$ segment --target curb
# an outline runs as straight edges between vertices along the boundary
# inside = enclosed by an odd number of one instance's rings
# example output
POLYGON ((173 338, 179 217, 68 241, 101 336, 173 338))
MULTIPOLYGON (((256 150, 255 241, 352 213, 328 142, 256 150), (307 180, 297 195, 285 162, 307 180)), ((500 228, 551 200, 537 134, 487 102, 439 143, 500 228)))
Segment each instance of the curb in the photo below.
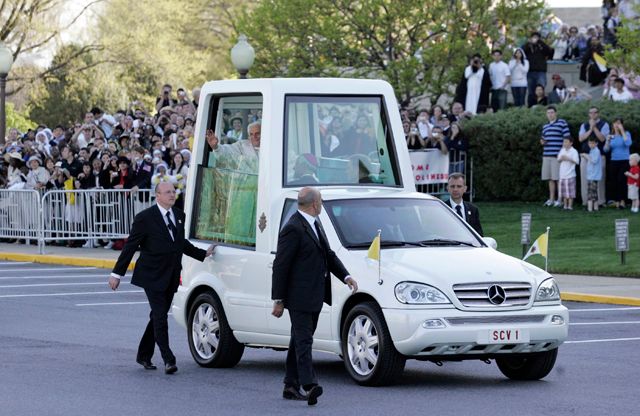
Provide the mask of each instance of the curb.
POLYGON ((561 296, 562 300, 567 301, 585 302, 594 303, 634 306, 640 306, 640 298, 626 297, 607 295, 599 295, 568 292, 561 292, 561 296))
MULTIPOLYGON (((76 266, 93 267, 111 269, 115 266, 116 260, 82 257, 72 257, 53 255, 27 254, 19 253, 0 253, 0 260, 17 261, 39 263, 76 266)), ((132 261, 129 266, 128 270, 132 270, 135 266, 135 261, 132 261)))

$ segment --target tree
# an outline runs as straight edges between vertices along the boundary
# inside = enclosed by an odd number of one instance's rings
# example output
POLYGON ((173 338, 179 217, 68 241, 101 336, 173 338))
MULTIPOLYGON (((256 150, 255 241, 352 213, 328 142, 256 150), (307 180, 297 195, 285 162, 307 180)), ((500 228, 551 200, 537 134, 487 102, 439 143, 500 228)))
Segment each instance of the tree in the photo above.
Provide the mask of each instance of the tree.
MULTIPOLYGON (((622 19, 622 26, 618 28, 616 33, 617 41, 617 49, 608 50, 605 55, 609 68, 617 67, 628 73, 632 72, 636 74, 640 74, 640 30, 638 23, 627 19, 622 19)), ((636 10, 640 12, 640 5, 636 5, 636 10)))
POLYGON ((510 45, 520 35, 533 29, 537 29, 545 16, 544 0, 468 0, 464 1, 436 0, 425 2, 405 0, 268 0, 259 3, 253 11, 246 14, 239 22, 239 30, 247 34, 257 53, 252 73, 257 76, 329 76, 376 77, 384 78, 392 84, 401 103, 406 106, 412 98, 426 93, 434 103, 441 95, 449 93, 452 85, 458 82, 469 55, 478 52, 486 56, 494 45, 510 45))
POLYGON ((80 121, 88 110, 96 105, 105 108, 115 108, 119 102, 118 91, 112 83, 105 68, 92 65, 99 58, 93 54, 77 55, 82 46, 71 44, 60 48, 55 56, 48 70, 49 74, 40 87, 33 91, 30 102, 30 118, 41 124, 52 126, 63 124, 69 126, 76 121, 80 121), (60 62, 67 62, 63 67, 60 62), (84 70, 78 68, 89 68, 84 70))
POLYGON ((191 88, 202 85, 206 80, 224 78, 233 72, 229 57, 230 39, 235 32, 234 24, 235 16, 239 11, 250 7, 248 0, 195 0, 186 2, 178 0, 140 0, 133 2, 126 0, 111 0, 100 15, 95 36, 103 42, 105 54, 112 63, 110 67, 129 98, 141 99, 152 108, 161 85, 168 82, 175 87, 191 88))
MULTIPOLYGON (((14 63, 21 57, 38 54, 51 47, 52 43, 58 41, 62 31, 74 25, 82 15, 94 5, 102 0, 87 1, 86 5, 65 22, 61 22, 60 16, 64 10, 68 8, 68 1, 64 0, 0 0, 0 41, 4 42, 13 52, 14 63)), ((68 56, 66 61, 58 61, 57 66, 44 69, 29 65, 25 65, 26 68, 15 68, 9 78, 11 87, 6 94, 11 95, 37 80, 45 79, 51 72, 62 68, 81 55, 101 49, 99 45, 93 44, 86 44, 76 50, 73 56, 68 56)), ((92 64, 97 65, 99 61, 92 64)))

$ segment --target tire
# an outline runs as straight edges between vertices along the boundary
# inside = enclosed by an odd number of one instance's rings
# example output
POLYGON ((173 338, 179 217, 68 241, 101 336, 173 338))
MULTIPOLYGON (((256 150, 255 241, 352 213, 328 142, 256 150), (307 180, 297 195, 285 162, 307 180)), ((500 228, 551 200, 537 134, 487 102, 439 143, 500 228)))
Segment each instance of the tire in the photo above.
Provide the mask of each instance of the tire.
POLYGON ((349 311, 342 329, 341 343, 343 360, 348 373, 358 384, 366 386, 382 386, 396 383, 402 375, 407 359, 399 353, 394 346, 382 312, 378 305, 373 302, 366 302, 357 305, 349 311))
POLYGON ((228 324, 221 302, 213 292, 208 292, 198 295, 189 310, 187 332, 189 348, 194 359, 200 366, 212 368, 227 368, 235 366, 240 360, 244 351, 244 345, 239 343, 235 338, 231 329, 228 324))
POLYGON ((548 375, 553 368, 555 363, 558 351, 557 348, 552 350, 538 353, 533 353, 526 356, 497 358, 496 363, 501 372, 507 377, 514 380, 538 380, 543 378, 548 375))

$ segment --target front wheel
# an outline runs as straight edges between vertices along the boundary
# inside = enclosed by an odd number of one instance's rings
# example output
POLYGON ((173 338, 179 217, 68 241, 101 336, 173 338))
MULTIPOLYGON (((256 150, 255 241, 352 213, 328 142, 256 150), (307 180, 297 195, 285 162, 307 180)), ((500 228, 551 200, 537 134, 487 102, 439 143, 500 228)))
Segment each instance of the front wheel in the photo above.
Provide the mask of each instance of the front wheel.
POLYGON ((548 351, 529 354, 525 356, 497 358, 496 362, 501 372, 507 377, 514 380, 538 380, 543 378, 548 375, 554 366, 558 351, 556 347, 555 349, 548 351))
POLYGON ((226 368, 235 366, 240 361, 245 347, 236 340, 228 323, 221 303, 215 294, 210 291, 197 296, 189 311, 188 322, 188 340, 191 354, 196 362, 204 367, 226 368))
POLYGON ((351 377, 359 384, 367 386, 377 386, 393 384, 401 377, 407 360, 395 349, 381 309, 375 302, 365 302, 354 307, 349 312, 343 326, 341 339, 343 359, 347 370, 351 377))

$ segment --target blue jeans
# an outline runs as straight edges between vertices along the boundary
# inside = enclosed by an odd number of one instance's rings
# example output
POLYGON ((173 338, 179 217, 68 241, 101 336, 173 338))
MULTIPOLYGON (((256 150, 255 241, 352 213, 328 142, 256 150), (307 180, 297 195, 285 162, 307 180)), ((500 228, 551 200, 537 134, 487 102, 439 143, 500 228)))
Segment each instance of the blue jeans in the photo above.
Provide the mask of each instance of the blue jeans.
POLYGON ((544 87, 546 87, 546 72, 533 72, 529 71, 527 75, 528 91, 528 105, 530 106, 534 105, 536 101, 535 96, 535 91, 536 85, 540 84, 544 87))
POLYGON ((491 106, 494 112, 505 109, 507 102, 507 91, 503 89, 495 90, 497 89, 491 89, 491 106))
POLYGON ((511 88, 514 101, 514 106, 519 107, 524 106, 525 102, 527 87, 513 87, 511 88))

